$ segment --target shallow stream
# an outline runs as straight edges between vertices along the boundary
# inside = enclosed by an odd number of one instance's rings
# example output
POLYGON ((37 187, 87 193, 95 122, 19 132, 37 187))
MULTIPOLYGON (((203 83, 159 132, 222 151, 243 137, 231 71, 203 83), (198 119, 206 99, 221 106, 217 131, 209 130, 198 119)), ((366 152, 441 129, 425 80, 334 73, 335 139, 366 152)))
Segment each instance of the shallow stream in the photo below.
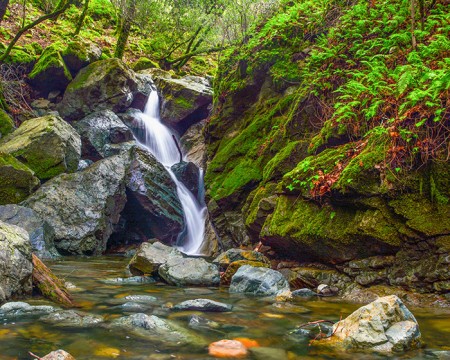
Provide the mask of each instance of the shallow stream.
MULTIPOLYGON (((380 359, 387 358, 370 354, 355 354, 331 353, 314 343, 310 345, 308 340, 300 340, 286 334, 297 326, 312 321, 323 319, 336 321, 350 314, 358 305, 339 302, 335 299, 299 300, 277 306, 266 300, 227 293, 227 288, 178 288, 160 283, 136 285, 106 284, 103 280, 126 276, 125 269, 128 259, 117 257, 100 257, 96 258, 68 258, 50 263, 51 268, 58 275, 78 287, 73 293, 76 303, 80 306, 79 310, 104 316, 107 322, 118 317, 132 314, 121 307, 127 295, 151 295, 158 299, 151 304, 146 313, 173 320, 186 329, 191 315, 195 314, 224 325, 219 330, 209 331, 189 330, 203 336, 207 342, 242 337, 254 339, 262 346, 287 349, 288 359, 380 359), (170 312, 169 307, 182 301, 196 298, 207 298, 235 305, 233 311, 228 313, 170 312)), ((163 342, 155 343, 124 331, 100 326, 86 329, 63 327, 42 322, 35 318, 15 317, 17 318, 2 318, 0 325, 0 359, 31 359, 29 352, 42 356, 56 349, 64 349, 73 355, 77 360, 110 359, 163 360, 168 359, 213 359, 208 356, 206 347, 179 348, 165 347, 163 342)), ((418 320, 423 338, 427 345, 427 349, 450 350, 450 311, 441 309, 424 309, 410 308, 418 320)), ((401 359, 432 359, 425 349, 390 358, 401 359)), ((44 300, 34 299, 29 304, 47 304, 44 300)))

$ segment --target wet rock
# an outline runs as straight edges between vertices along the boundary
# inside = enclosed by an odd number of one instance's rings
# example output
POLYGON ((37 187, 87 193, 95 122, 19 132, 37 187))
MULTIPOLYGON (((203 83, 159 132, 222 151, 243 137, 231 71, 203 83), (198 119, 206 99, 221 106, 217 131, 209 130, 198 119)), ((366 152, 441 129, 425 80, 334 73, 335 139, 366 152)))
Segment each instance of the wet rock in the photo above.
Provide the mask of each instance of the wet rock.
POLYGON ((200 248, 199 253, 203 254, 209 257, 214 257, 218 255, 221 251, 222 247, 220 240, 217 234, 211 221, 209 213, 205 216, 205 225, 204 238, 202 243, 202 247, 200 248))
POLYGON ((239 268, 245 265, 248 265, 254 267, 264 267, 269 268, 269 265, 266 263, 256 261, 242 260, 232 262, 227 268, 226 271, 222 274, 221 279, 221 284, 224 285, 229 285, 231 282, 232 278, 239 268))
POLYGON ((152 307, 147 304, 140 303, 136 302, 129 301, 121 305, 120 306, 121 309, 126 312, 132 312, 141 313, 146 311, 150 309, 152 307))
POLYGON ((78 311, 70 310, 60 310, 52 313, 41 318, 41 320, 48 323, 52 323, 54 326, 63 327, 72 327, 83 328, 96 326, 104 321, 103 317, 98 315, 94 315, 78 311))
POLYGON ((21 228, 0 221, 0 303, 1 303, 13 297, 15 298, 31 294, 32 288, 32 253, 28 233, 21 228))
POLYGON ((421 347, 421 336, 416 319, 397 296, 391 295, 379 299, 367 305, 360 308, 345 319, 337 323, 333 327, 333 335, 330 341, 334 344, 349 349, 369 349, 382 352, 404 351, 421 347))
POLYGON ((172 166, 171 169, 174 173, 177 179, 183 183, 186 187, 194 196, 198 201, 203 200, 199 198, 201 197, 200 190, 200 174, 199 169, 194 163, 182 161, 172 166))
POLYGON ((322 296, 336 296, 339 290, 338 288, 334 286, 330 286, 326 284, 320 284, 317 288, 317 294, 321 295, 322 296))
POLYGON ((425 350, 426 358, 428 358, 442 360, 450 360, 450 351, 440 350, 442 351, 436 350, 425 350))
POLYGON ((92 160, 87 159, 85 160, 80 160, 78 166, 77 171, 82 171, 84 170, 94 163, 92 160))
POLYGON ((54 230, 48 222, 44 221, 31 209, 17 205, 7 205, 3 206, 0 206, 0 220, 13 225, 19 226, 28 232, 33 253, 42 259, 54 258, 60 256, 54 245, 54 230))
POLYGON ((122 278, 106 279, 102 282, 109 284, 114 284, 133 285, 150 284, 156 282, 154 278, 149 276, 132 276, 134 277, 122 278))
POLYGON ((99 160, 107 156, 107 152, 111 152, 108 146, 112 144, 119 144, 133 140, 133 135, 130 130, 120 119, 116 114, 109 110, 103 110, 89 115, 81 120, 74 123, 74 127, 80 135, 82 143, 82 157, 94 161, 99 160))
POLYGON ((81 152, 81 143, 80 138, 74 128, 58 116, 54 115, 49 115, 42 117, 28 120, 22 123, 20 127, 13 133, 1 140, 0 145, 0 152, 9 154, 17 158, 34 172, 39 179, 46 180, 64 172, 73 172, 77 170, 81 152))
POLYGON ((40 183, 39 179, 35 175, 33 171, 10 155, 6 154, 0 153, 0 177, 2 181, 0 183, 0 204, 13 204, 18 203, 23 200, 35 191, 39 187, 40 183))
POLYGON ((188 326, 193 329, 203 331, 209 332, 210 331, 216 331, 220 328, 220 324, 216 322, 202 317, 197 315, 192 315, 189 319, 189 321, 188 326))
POLYGON ((75 360, 75 358, 64 350, 56 350, 58 351, 54 351, 41 358, 41 360, 75 360))
POLYGON ((230 312, 234 306, 207 299, 196 299, 194 300, 188 300, 183 302, 176 305, 171 309, 174 311, 192 311, 213 312, 230 312))
POLYGON ((232 293, 244 293, 262 296, 273 296, 285 291, 289 291, 289 284, 282 274, 274 270, 262 267, 254 267, 247 265, 241 266, 233 277, 231 283, 229 290, 232 293))
POLYGON ((221 340, 210 344, 208 349, 209 355, 216 357, 223 358, 241 358, 246 356, 248 352, 246 347, 240 342, 235 340, 221 340))
POLYGON ((63 174, 47 182, 34 194, 21 204, 34 210, 40 217, 51 225, 55 231, 55 247, 64 254, 100 254, 105 251, 107 242, 119 220, 120 214, 126 202, 125 189, 125 183, 130 154, 123 154, 99 161, 83 171, 72 174, 63 174))
POLYGON ((262 254, 259 252, 250 250, 234 249, 230 249, 223 253, 213 260, 213 263, 216 263, 222 266, 231 264, 233 262, 241 260, 254 261, 264 263, 270 265, 270 261, 262 254))
POLYGON ((273 348, 267 347, 253 347, 249 350, 255 360, 287 360, 288 358, 286 350, 282 349, 273 348))
POLYGON ((0 307, 0 316, 25 316, 23 315, 32 316, 49 314, 58 310, 58 309, 51 306, 44 305, 34 306, 29 304, 25 302, 8 302, 0 307))
POLYGON ((129 295, 124 298, 124 299, 128 301, 139 303, 153 303, 157 302, 158 299, 156 297, 148 295, 129 295))
POLYGON ((316 293, 310 289, 306 288, 302 288, 304 289, 299 289, 292 292, 292 296, 297 297, 312 297, 317 296, 317 293, 316 293))
POLYGON ((58 110, 66 120, 78 120, 91 113, 97 111, 109 109, 116 113, 126 111, 129 106, 138 98, 147 96, 150 92, 150 88, 146 89, 143 79, 135 74, 132 70, 119 59, 108 59, 95 62, 82 69, 75 78, 69 85, 65 91, 63 100, 58 106, 58 110))
POLYGON ((132 274, 157 274, 159 267, 167 262, 168 260, 173 258, 182 259, 183 257, 182 253, 177 249, 163 244, 159 242, 152 243, 142 243, 129 263, 128 268, 132 274))
POLYGON ((206 142, 205 137, 203 133, 203 129, 205 125, 206 121, 202 121, 197 124, 192 125, 180 139, 180 143, 186 158, 188 161, 192 162, 199 168, 206 169, 206 142))
POLYGON ((167 262, 160 267, 158 273, 165 281, 172 285, 181 286, 197 285, 202 286, 217 286, 220 282, 219 270, 217 266, 208 262, 201 258, 170 258, 167 262))

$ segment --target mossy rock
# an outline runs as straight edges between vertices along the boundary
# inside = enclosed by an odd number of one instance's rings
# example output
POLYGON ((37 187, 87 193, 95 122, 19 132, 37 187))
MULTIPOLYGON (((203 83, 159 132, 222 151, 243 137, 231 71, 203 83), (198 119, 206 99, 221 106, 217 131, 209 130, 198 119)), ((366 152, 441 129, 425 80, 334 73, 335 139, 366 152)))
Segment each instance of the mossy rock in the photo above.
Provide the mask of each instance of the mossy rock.
POLYGON ((62 43, 54 43, 45 49, 28 77, 30 84, 45 96, 52 91, 64 91, 67 86, 72 80, 72 76, 61 55, 62 49, 62 43))
POLYGON ((32 169, 41 180, 47 180, 63 172, 73 172, 77 170, 79 160, 81 151, 81 141, 77 132, 67 123, 58 116, 50 115, 42 117, 28 120, 23 123, 17 130, 0 141, 0 151, 11 155, 15 157, 32 169))
POLYGON ((93 62, 94 62, 100 59, 102 54, 102 50, 93 43, 88 43, 78 40, 69 42, 68 46, 63 50, 62 55, 63 60, 73 76, 77 74, 79 70, 93 62))
POLYGON ((221 285, 229 285, 233 276, 238 270, 241 266, 248 265, 254 267, 263 267, 270 268, 270 265, 266 263, 256 261, 246 260, 239 260, 231 263, 221 277, 221 285))
POLYGON ((16 47, 12 49, 12 50, 5 60, 5 63, 13 65, 23 65, 28 71, 33 67, 36 62, 36 55, 32 53, 31 54, 23 48, 18 48, 16 47))
POLYGON ((248 261, 255 261, 264 263, 270 265, 270 261, 261 253, 256 251, 249 250, 235 249, 231 249, 223 253, 213 260, 213 263, 219 264, 221 266, 225 266, 237 261, 243 260, 248 261))
POLYGON ((150 59, 145 57, 141 57, 132 65, 132 69, 135 71, 145 70, 147 69, 156 68, 160 68, 159 64, 156 62, 150 59))
POLYGON ((26 198, 39 187, 40 183, 39 179, 35 176, 33 171, 10 155, 0 152, 0 205, 11 204, 15 204, 20 202, 26 198))
POLYGON ((10 133, 14 130, 14 123, 12 119, 4 110, 0 108, 0 138, 4 137, 10 133))

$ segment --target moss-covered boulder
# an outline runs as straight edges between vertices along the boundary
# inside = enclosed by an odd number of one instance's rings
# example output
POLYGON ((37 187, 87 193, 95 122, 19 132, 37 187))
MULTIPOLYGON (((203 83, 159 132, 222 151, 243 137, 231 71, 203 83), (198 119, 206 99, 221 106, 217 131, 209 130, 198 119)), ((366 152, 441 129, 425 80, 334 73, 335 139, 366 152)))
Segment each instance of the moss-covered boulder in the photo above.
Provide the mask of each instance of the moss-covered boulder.
POLYGON ((232 277, 234 276, 241 266, 248 265, 254 267, 263 267, 270 268, 270 265, 266 263, 257 261, 243 260, 238 260, 233 262, 227 267, 226 271, 222 274, 221 279, 221 285, 229 285, 231 282, 232 277))
POLYGON ((82 69, 66 89, 63 99, 58 108, 61 115, 67 120, 78 120, 93 112, 103 110, 111 110, 116 113, 123 112, 127 110, 134 101, 138 101, 141 98, 146 98, 151 90, 148 79, 138 76, 126 65, 121 60, 113 58, 94 62, 82 69))
POLYGON ((56 43, 47 47, 39 58, 32 71, 28 76, 30 84, 39 91, 43 96, 47 96, 52 91, 63 91, 72 80, 72 76, 62 57, 62 46, 60 43, 56 43))
POLYGON ((74 77, 77 74, 79 70, 93 62, 94 62, 100 59, 102 54, 102 50, 94 44, 89 42, 83 42, 79 40, 75 40, 68 43, 67 47, 62 51, 62 57, 66 65, 74 77))
POLYGON ((154 68, 160 68, 159 64, 156 62, 150 59, 145 57, 140 57, 132 66, 132 67, 134 71, 139 71, 154 68))
POLYGON ((40 183, 39 179, 35 175, 33 171, 10 155, 6 154, 0 152, 0 205, 18 203, 23 200, 39 187, 40 183))
POLYGON ((0 151, 11 155, 15 157, 34 171, 40 180, 47 180, 63 172, 71 172, 76 171, 80 157, 81 149, 81 142, 78 133, 67 123, 58 116, 52 115, 42 117, 28 120, 23 123, 14 133, 9 135, 0 141, 0 151))
POLYGON ((28 49, 24 47, 17 46, 12 49, 10 53, 5 60, 5 63, 15 66, 20 66, 24 67, 26 71, 30 71, 36 63, 37 57, 33 49, 28 49))
POLYGON ((10 133, 14 130, 14 123, 12 119, 4 110, 0 108, 0 138, 4 137, 10 133))
POLYGON ((33 269, 31 257, 32 257, 31 247, 27 232, 21 228, 0 221, 0 253, 2 257, 2 261, 0 261, 0 304, 13 297, 18 297, 31 294, 32 288, 32 269, 33 269))

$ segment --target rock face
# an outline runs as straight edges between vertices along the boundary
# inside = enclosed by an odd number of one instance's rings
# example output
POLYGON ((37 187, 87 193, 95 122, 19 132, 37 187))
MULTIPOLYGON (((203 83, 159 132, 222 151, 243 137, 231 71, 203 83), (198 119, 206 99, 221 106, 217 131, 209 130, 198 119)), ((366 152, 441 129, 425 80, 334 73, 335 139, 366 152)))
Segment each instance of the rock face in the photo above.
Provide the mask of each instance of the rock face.
POLYGON ((109 144, 119 144, 133 140, 133 135, 130 129, 110 110, 104 110, 89 115, 81 120, 74 123, 74 128, 77 130, 81 137, 82 145, 82 157, 93 161, 97 161, 107 156, 111 156, 109 144))
POLYGON ((55 246, 62 254, 101 254, 106 248, 106 244, 118 221, 126 201, 125 188, 127 169, 130 154, 126 153, 102 160, 82 171, 72 174, 63 174, 49 181, 23 203, 23 205, 32 209, 43 219, 49 223, 55 229, 55 246))
POLYGON ((198 123, 191 126, 180 139, 181 146, 186 157, 188 161, 192 162, 198 167, 204 169, 206 168, 206 143, 205 138, 203 130, 207 121, 202 121, 198 123))
POLYGON ((0 204, 13 204, 18 203, 23 200, 39 187, 40 183, 39 179, 35 175, 33 171, 10 155, 6 154, 0 153, 0 204))
POLYGON ((204 189, 200 189, 200 174, 199 169, 194 163, 190 162, 186 162, 182 161, 172 166, 171 169, 174 173, 177 179, 183 183, 187 188, 199 201, 203 201, 203 199, 200 199, 203 194, 199 191, 204 189))
POLYGON ((58 110, 65 119, 70 120, 78 120, 93 112, 108 109, 116 113, 126 111, 133 101, 140 97, 147 97, 151 89, 144 84, 145 80, 137 75, 119 59, 109 59, 95 62, 82 69, 66 89, 63 100, 59 105, 58 110))
POLYGON ((71 126, 58 116, 52 115, 48 115, 43 117, 27 120, 13 133, 3 139, 0 143, 0 152, 7 153, 15 157, 35 172, 36 176, 43 180, 47 180, 63 172, 73 172, 77 170, 81 152, 81 143, 79 135, 71 126))
POLYGON ((209 113, 208 107, 212 102, 212 90, 208 81, 204 78, 193 76, 186 76, 180 79, 172 78, 171 74, 158 69, 150 69, 141 73, 151 75, 156 85, 161 96, 161 119, 169 124, 177 130, 181 135, 192 125, 206 118, 209 113))
POLYGON ((27 232, 20 228, 0 221, 0 303, 1 303, 13 297, 18 297, 31 294, 32 288, 32 272, 31 247, 27 232))
POLYGON ((59 255, 54 246, 54 239, 55 235, 53 229, 49 223, 43 220, 31 209, 16 205, 8 205, 4 206, 0 206, 0 221, 13 225, 19 226, 28 232, 29 236, 29 240, 31 244, 33 253, 42 259, 53 258, 58 257, 59 255))
POLYGON ((397 296, 394 295, 381 298, 357 310, 345 319, 337 323, 333 327, 333 335, 329 342, 334 345, 338 345, 348 349, 369 349, 381 352, 404 351, 421 347, 421 336, 417 322, 412 314, 397 296))
POLYGON ((161 278, 162 278, 170 284, 178 286, 196 285, 201 286, 218 286, 220 281, 219 270, 217 266, 208 262, 201 258, 170 258, 167 262, 160 267, 158 272, 161 278))
POLYGON ((232 293, 244 293, 262 296, 273 296, 286 291, 289 291, 289 285, 287 281, 280 272, 263 267, 254 267, 247 265, 240 267, 240 268, 232 278, 229 290, 232 293))

